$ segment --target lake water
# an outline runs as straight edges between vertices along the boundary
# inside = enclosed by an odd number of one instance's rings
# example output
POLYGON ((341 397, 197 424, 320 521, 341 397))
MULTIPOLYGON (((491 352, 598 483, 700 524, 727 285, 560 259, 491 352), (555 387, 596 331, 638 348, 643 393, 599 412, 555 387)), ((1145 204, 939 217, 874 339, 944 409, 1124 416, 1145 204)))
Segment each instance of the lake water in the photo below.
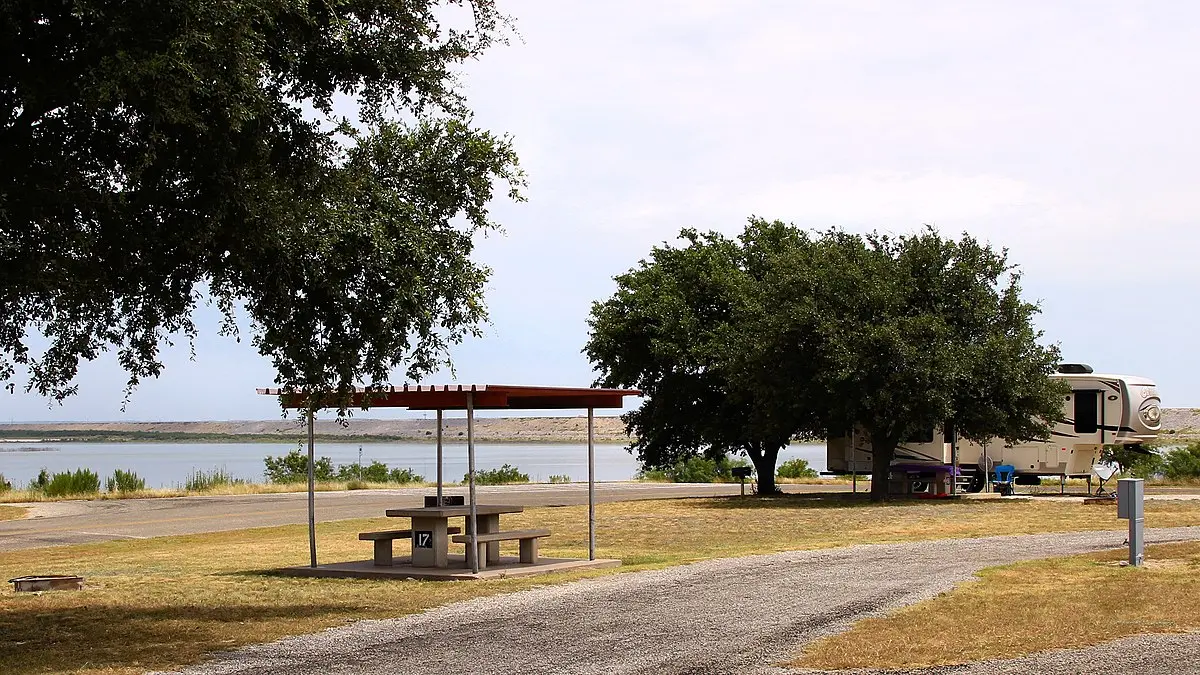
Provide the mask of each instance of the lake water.
MULTIPOLYGON (((296 443, 56 443, 0 442, 0 473, 16 487, 25 487, 44 468, 51 472, 89 468, 103 479, 119 468, 136 472, 151 488, 180 486, 193 471, 220 468, 237 477, 263 483, 264 456, 281 456, 298 447, 296 443)), ((585 444, 476 444, 476 469, 492 469, 507 463, 520 469, 536 482, 546 482, 550 475, 567 475, 577 482, 587 480, 587 450, 585 444)), ((330 457, 335 466, 359 462, 359 450, 363 464, 378 460, 393 468, 409 468, 431 481, 436 478, 436 447, 428 443, 317 443, 316 455, 330 457)), ((596 444, 596 480, 613 481, 633 479, 639 468, 637 460, 619 444, 596 444)), ((444 445, 444 474, 446 482, 460 481, 467 470, 466 444, 444 445)), ((797 457, 805 459, 816 471, 825 471, 825 445, 795 444, 780 452, 780 462, 797 457)))

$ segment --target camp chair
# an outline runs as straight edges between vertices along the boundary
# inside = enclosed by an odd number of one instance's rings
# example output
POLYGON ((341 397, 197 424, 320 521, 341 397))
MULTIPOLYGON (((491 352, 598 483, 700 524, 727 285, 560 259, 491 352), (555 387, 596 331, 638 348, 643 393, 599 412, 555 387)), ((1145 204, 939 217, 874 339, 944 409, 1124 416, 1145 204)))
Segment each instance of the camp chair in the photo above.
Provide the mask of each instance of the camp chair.
POLYGON ((1009 496, 1015 493, 1015 466, 1008 464, 1003 464, 994 466, 994 473, 993 488, 1003 496, 1009 496))

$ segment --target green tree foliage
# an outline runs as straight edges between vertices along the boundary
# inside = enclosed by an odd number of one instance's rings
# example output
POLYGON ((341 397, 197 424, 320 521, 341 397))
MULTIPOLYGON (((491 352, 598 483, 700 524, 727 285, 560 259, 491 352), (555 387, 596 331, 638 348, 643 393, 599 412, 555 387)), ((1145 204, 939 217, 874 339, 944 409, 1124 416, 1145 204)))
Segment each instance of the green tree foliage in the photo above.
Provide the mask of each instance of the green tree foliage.
POLYGON ((818 472, 814 469, 810 467, 808 462, 801 458, 794 458, 779 465, 777 472, 777 477, 791 479, 814 478, 818 478, 818 472))
POLYGON ((1005 254, 964 235, 959 241, 944 238, 929 227, 918 234, 893 237, 874 234, 858 237, 835 231, 784 254, 776 264, 779 272, 765 288, 761 328, 756 333, 749 374, 764 377, 777 396, 791 393, 780 386, 781 374, 797 393, 797 421, 801 428, 818 418, 828 434, 860 427, 871 437, 873 460, 872 498, 886 499, 889 467, 899 442, 923 430, 950 424, 963 437, 981 441, 996 438, 1011 442, 1047 437, 1053 420, 1061 416, 1063 385, 1048 378, 1060 360, 1057 348, 1043 346, 1032 321, 1038 305, 1021 300, 1019 278, 1005 254), (798 346, 793 335, 805 336, 798 346))
POLYGON ((1166 454, 1163 466, 1163 472, 1168 479, 1177 480, 1200 478, 1200 442, 1193 442, 1184 447, 1176 448, 1166 454))
MULTIPOLYGON (((291 483, 307 481, 309 464, 307 454, 293 448, 288 454, 278 457, 270 456, 264 457, 265 469, 265 475, 270 483, 291 483)), ((318 481, 330 481, 337 478, 337 474, 329 457, 317 457, 313 465, 314 479, 318 481)))
POLYGON ((1005 255, 968 237, 949 241, 931 229, 909 236, 853 235, 838 231, 811 234, 784 223, 752 219, 738 240, 684 230, 684 247, 659 246, 633 270, 617 278, 617 294, 593 306, 587 353, 607 386, 636 386, 648 394, 641 408, 625 416, 627 426, 639 439, 632 446, 645 466, 664 468, 698 452, 716 457, 730 451, 746 453, 757 469, 761 492, 772 492, 777 453, 792 437, 837 435, 858 426, 870 435, 874 452, 872 497, 885 499, 889 467, 899 441, 922 430, 950 423, 964 438, 1018 441, 1044 436, 1061 412, 1062 388, 1047 377, 1058 363, 1058 349, 1041 345, 1032 321, 1038 306, 1021 300, 1019 281, 1005 255))
POLYGON ((774 468, 779 450, 795 432, 792 420, 778 414, 782 402, 768 398, 772 395, 744 379, 741 366, 742 332, 751 316, 751 301, 758 261, 799 234, 781 225, 753 221, 740 241, 717 234, 683 230, 684 247, 659 246, 633 269, 617 277, 618 291, 606 301, 594 303, 589 324, 592 331, 584 351, 600 372, 599 384, 616 387, 637 387, 647 394, 640 408, 623 416, 628 431, 637 438, 630 447, 645 468, 668 470, 701 452, 713 463, 731 453, 747 455, 758 471, 760 494, 774 493, 774 468))
POLYGON ((193 309, 210 297, 225 315, 224 333, 237 333, 236 308, 244 306, 258 351, 272 360, 284 388, 342 393, 359 382, 383 383, 398 365, 412 380, 445 362, 448 346, 470 334, 485 316, 481 298, 488 270, 471 261, 473 234, 496 227, 487 209, 498 183, 516 200, 523 181, 510 141, 472 126, 466 103, 454 86, 455 68, 505 36, 506 22, 490 0, 275 0, 87 2, 17 0, 0 5, 0 264, 0 381, 28 375, 27 389, 61 400, 73 393, 78 363, 114 348, 133 386, 160 373, 159 347, 174 336, 194 337, 193 309))
POLYGON ((1101 454, 1101 461, 1115 466, 1120 474, 1130 477, 1150 478, 1163 473, 1164 469, 1164 456, 1152 449, 1146 449, 1141 446, 1121 445, 1105 445, 1101 454))

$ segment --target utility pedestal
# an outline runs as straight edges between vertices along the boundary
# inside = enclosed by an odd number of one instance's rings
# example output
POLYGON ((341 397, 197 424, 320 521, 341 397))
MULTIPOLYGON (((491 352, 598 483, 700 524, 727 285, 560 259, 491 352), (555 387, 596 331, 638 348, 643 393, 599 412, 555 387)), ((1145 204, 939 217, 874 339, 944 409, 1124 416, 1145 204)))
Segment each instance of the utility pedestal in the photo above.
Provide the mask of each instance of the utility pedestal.
POLYGON ((741 496, 745 497, 745 480, 751 475, 752 467, 742 466, 732 467, 731 471, 732 475, 740 480, 741 486, 741 496))
POLYGON ((1129 547, 1129 565, 1140 566, 1144 560, 1144 480, 1136 478, 1126 478, 1118 480, 1117 499, 1118 518, 1127 519, 1129 523, 1128 543, 1129 547))

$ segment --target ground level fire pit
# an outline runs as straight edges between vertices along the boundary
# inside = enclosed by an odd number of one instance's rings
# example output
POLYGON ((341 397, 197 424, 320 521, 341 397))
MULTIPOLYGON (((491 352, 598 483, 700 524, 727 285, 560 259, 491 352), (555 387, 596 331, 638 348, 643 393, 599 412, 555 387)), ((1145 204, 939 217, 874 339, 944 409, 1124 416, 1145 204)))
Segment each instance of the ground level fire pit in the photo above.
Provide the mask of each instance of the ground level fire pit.
POLYGON ((14 578, 8 581, 14 585, 15 592, 24 592, 58 590, 78 590, 82 589, 84 578, 76 575, 31 575, 14 578))

